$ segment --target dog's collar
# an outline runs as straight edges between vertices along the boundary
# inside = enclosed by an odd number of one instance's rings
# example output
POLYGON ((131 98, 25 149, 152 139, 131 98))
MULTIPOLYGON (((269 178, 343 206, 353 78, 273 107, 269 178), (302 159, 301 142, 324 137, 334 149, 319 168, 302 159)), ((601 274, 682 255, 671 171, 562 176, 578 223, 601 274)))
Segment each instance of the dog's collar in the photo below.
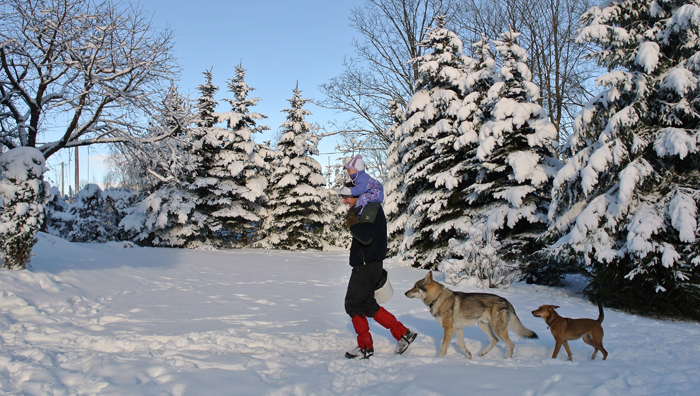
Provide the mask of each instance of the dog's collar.
POLYGON ((434 300, 429 304, 428 305, 428 306, 431 311, 433 307, 441 297, 444 291, 444 288, 438 295, 436 299, 434 300))
POLYGON ((428 305, 430 310, 432 310, 432 309, 434 305, 440 298, 440 296, 438 296, 434 301, 429 304, 428 305))
POLYGON ((558 316, 552 316, 548 317, 548 320, 545 320, 545 322, 548 326, 548 328, 552 326, 550 325, 560 317, 558 316), (550 319, 552 320, 549 320, 550 319))

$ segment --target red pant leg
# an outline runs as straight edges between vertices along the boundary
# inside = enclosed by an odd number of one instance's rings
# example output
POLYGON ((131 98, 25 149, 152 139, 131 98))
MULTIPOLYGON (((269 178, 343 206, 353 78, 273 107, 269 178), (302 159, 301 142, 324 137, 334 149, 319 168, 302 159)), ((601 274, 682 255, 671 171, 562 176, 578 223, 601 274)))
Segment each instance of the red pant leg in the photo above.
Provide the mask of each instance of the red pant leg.
POLYGON ((381 306, 373 318, 377 323, 390 330, 391 334, 397 341, 401 339, 406 332, 406 327, 400 322, 390 313, 382 307, 381 306))
POLYGON ((365 315, 357 315, 352 318, 352 323, 355 330, 357 334, 357 338, 358 346, 362 349, 368 349, 373 347, 373 341, 371 335, 369 331, 369 326, 368 321, 365 315))

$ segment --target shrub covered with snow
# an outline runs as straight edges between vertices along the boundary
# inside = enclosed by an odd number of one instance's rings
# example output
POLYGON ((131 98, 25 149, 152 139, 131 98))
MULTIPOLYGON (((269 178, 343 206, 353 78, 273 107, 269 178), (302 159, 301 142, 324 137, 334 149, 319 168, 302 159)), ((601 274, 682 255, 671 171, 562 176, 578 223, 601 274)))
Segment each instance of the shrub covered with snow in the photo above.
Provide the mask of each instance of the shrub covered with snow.
POLYGON ((487 230, 481 227, 469 225, 464 240, 451 239, 449 243, 450 255, 441 262, 439 270, 445 273, 445 280, 450 284, 470 283, 483 288, 507 287, 516 279, 519 261, 509 262, 500 258, 499 251, 502 243, 487 230))
POLYGON ((135 192, 127 188, 110 188, 103 192, 97 184, 87 184, 69 203, 62 198, 55 187, 51 189, 52 193, 50 202, 46 205, 46 232, 58 236, 72 242, 102 242, 128 240, 134 235, 133 231, 125 229, 119 225, 123 218, 133 211, 141 196, 140 192, 135 192))
POLYGON ((0 201, 2 205, 2 211, 0 215, 0 255, 4 268, 15 270, 25 269, 30 260, 32 248, 36 242, 36 234, 43 223, 45 214, 45 205, 49 201, 50 193, 48 183, 43 181, 43 175, 45 171, 45 159, 39 150, 31 147, 18 147, 0 155, 0 201))
POLYGON ((90 241, 107 242, 110 224, 103 221, 103 216, 101 195, 102 191, 96 184, 87 184, 77 195, 74 202, 70 208, 70 213, 76 218, 72 228, 65 238, 65 239, 76 242, 86 242, 90 241))
POLYGON ((576 119, 576 129, 570 140, 571 159, 554 180, 553 200, 549 215, 553 225, 549 233, 553 243, 548 252, 558 260, 578 262, 594 276, 586 294, 592 299, 600 300, 610 306, 651 314, 678 315, 700 319, 700 240, 698 230, 698 206, 700 202, 700 153, 697 147, 700 130, 700 1, 637 0, 622 1, 614 0, 590 9, 583 17, 585 24, 577 40, 594 44, 601 49, 591 55, 604 67, 611 71, 597 80, 604 89, 587 104, 576 119))
POLYGON ((68 229, 72 228, 72 224, 75 220, 75 218, 69 211, 69 204, 60 193, 59 189, 54 186, 50 188, 50 201, 46 204, 45 213, 46 215, 44 228, 41 230, 53 235, 63 237, 67 235, 68 229))
POLYGON ((125 233, 131 235, 131 239, 142 245, 173 247, 198 247, 198 236, 202 223, 200 218, 193 214, 195 205, 194 198, 190 193, 168 185, 164 185, 144 198, 141 202, 131 209, 127 215, 120 221, 119 225, 125 233))

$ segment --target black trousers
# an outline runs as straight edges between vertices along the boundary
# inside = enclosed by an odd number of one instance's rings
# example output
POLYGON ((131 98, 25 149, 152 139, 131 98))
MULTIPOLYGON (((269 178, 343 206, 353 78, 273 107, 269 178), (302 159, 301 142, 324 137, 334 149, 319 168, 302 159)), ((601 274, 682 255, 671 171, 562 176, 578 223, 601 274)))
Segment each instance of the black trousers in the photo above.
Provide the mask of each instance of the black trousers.
POLYGON ((345 308, 346 312, 351 318, 358 315, 364 315, 368 317, 372 317, 376 314, 380 307, 373 296, 377 285, 382 277, 383 261, 374 261, 353 266, 347 289, 345 300, 345 308))

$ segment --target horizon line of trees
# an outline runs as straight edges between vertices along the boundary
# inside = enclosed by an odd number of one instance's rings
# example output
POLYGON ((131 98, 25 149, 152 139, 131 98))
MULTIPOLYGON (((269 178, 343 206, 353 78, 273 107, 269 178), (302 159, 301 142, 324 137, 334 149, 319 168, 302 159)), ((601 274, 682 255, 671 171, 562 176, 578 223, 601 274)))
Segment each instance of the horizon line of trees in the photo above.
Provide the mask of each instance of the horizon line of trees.
MULTIPOLYGON (((289 108, 283 110, 287 115, 274 150, 269 142, 255 143, 253 135, 269 128, 257 124, 267 116, 252 111, 260 99, 248 95, 254 89, 245 82, 245 70, 240 64, 236 69, 236 76, 227 81, 231 111, 215 112, 218 102, 214 97, 218 90, 210 70, 203 72, 205 82, 197 88, 200 95, 196 100, 190 101, 171 90, 171 107, 192 121, 174 138, 152 146, 148 151, 122 152, 123 167, 128 168, 135 179, 151 179, 141 190, 111 188, 103 192, 94 184, 89 185, 70 203, 57 196, 49 205, 49 231, 73 241, 131 240, 141 245, 198 248, 213 248, 251 246, 290 249, 324 249, 332 245, 347 246, 341 235, 343 224, 338 220, 340 201, 337 195, 327 190, 321 166, 312 156, 318 154, 318 139, 312 124, 304 119, 312 113, 302 107, 309 101, 302 97, 298 86, 294 89, 289 108), (99 225, 92 233, 86 223, 99 225), (114 200, 115 196, 122 197, 120 202, 114 200)), ((153 122, 169 123, 168 116, 153 122)))

